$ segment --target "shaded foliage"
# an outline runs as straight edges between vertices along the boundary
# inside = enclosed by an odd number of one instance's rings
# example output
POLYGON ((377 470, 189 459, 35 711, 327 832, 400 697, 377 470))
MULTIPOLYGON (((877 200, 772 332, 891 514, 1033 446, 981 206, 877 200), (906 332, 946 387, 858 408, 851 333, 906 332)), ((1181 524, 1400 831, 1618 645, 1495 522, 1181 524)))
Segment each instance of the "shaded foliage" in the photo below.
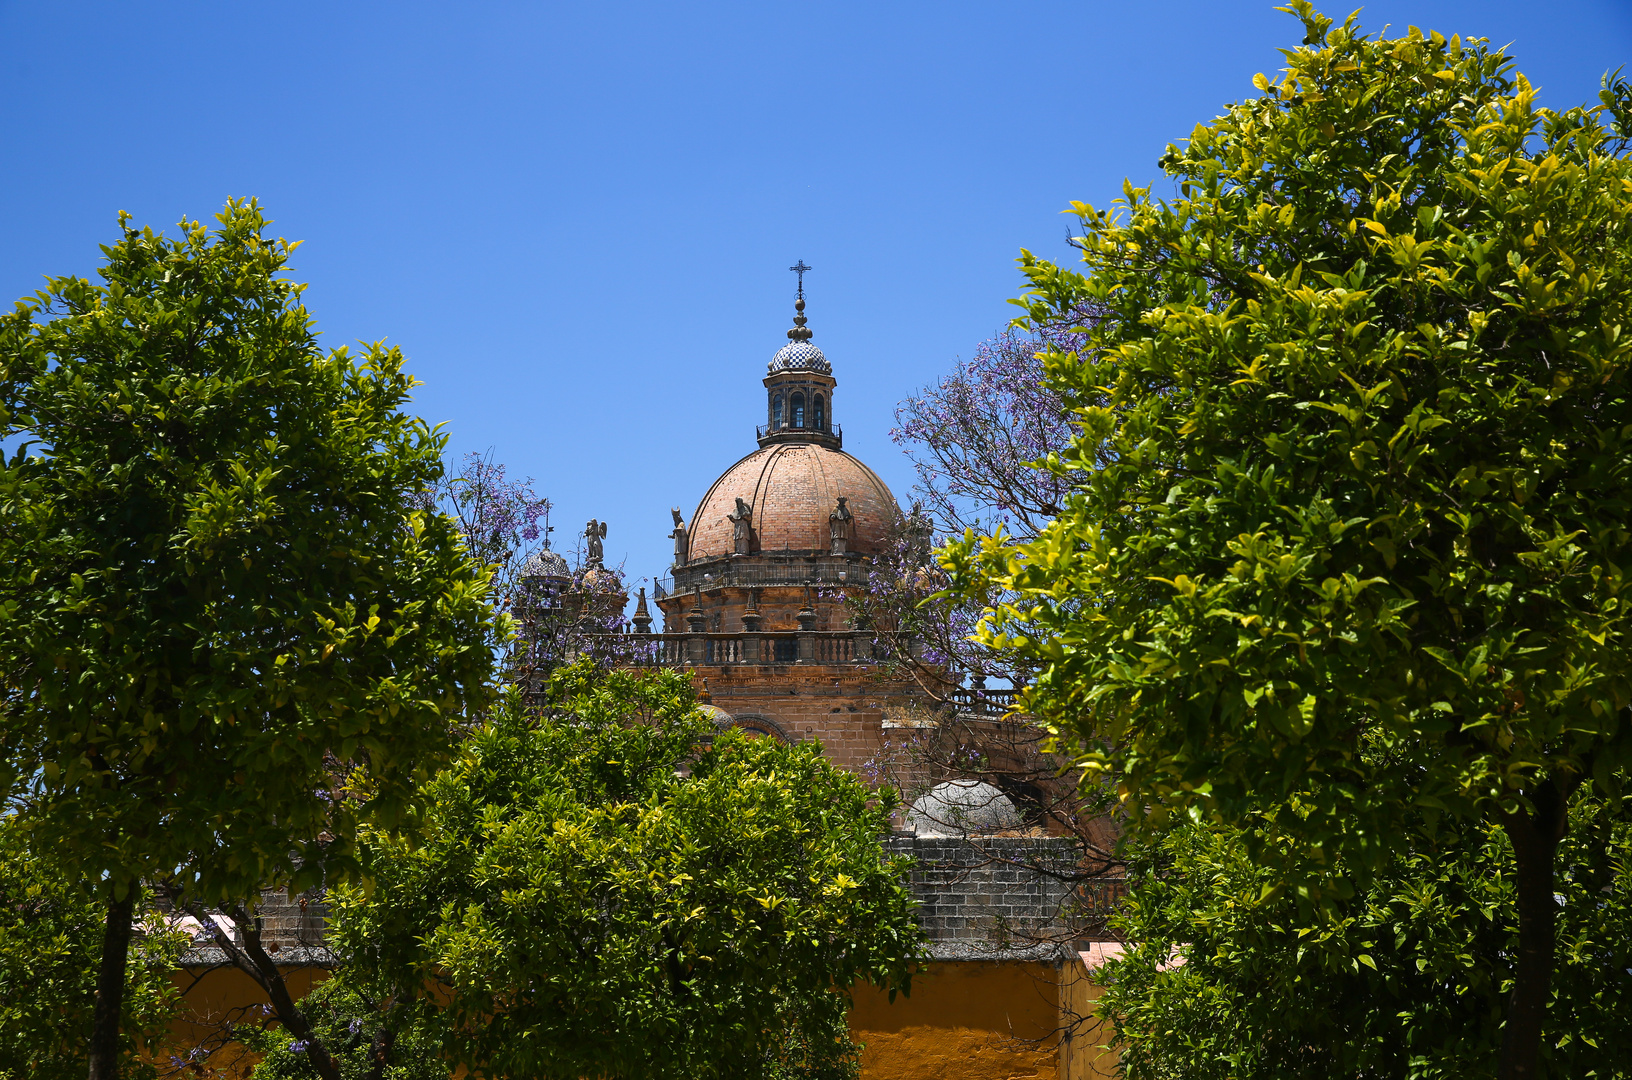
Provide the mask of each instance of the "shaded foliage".
MULTIPOLYGON (((86 1053, 106 908, 93 884, 29 847, 14 817, 0 815, 0 1076, 42 1080, 83 1080, 87 1067, 86 1053)), ((155 923, 134 936, 126 969, 124 1025, 120 1041, 121 1064, 127 1076, 152 1077, 156 1070, 143 1059, 162 1055, 168 1023, 181 1006, 170 974, 187 941, 155 923)))
MULTIPOLYGON (((431 1042, 413 1032, 396 1030, 401 1012, 352 988, 343 976, 324 981, 299 1001, 301 1009, 310 1021, 313 1033, 331 1052, 342 1080, 446 1080, 451 1072, 431 1042)), ((250 1080, 318 1080, 320 1074, 312 1065, 306 1041, 279 1026, 243 1030, 243 1045, 261 1056, 250 1080)))
MULTIPOLYGON (((1290 895, 1258 904, 1278 883, 1274 868, 1253 862, 1239 833, 1182 824, 1138 852, 1131 862, 1132 891, 1117 924, 1131 946, 1125 957, 1106 966, 1103 1006, 1115 1023, 1123 1070, 1131 1080, 1173 1077, 1293 1080, 1362 1077, 1456 1080, 1488 1077, 1494 1072, 1517 944, 1513 849, 1501 829, 1472 821, 1393 854, 1364 890, 1323 919, 1310 919, 1290 895)), ((1559 959, 1543 1042, 1543 1076, 1626 1077, 1632 1058, 1632 1033, 1623 1020, 1632 1013, 1632 829, 1623 810, 1596 798, 1577 797, 1558 857, 1559 959)))

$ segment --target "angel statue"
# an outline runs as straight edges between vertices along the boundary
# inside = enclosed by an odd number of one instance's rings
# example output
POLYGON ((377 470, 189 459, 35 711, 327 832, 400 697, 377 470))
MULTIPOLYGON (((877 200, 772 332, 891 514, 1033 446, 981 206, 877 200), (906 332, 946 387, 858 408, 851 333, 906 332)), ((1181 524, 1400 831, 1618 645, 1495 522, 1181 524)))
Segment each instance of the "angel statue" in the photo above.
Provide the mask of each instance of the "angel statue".
POLYGON ((587 566, 594 568, 599 568, 603 566, 604 548, 602 541, 607 535, 607 524, 591 518, 586 527, 584 534, 587 542, 587 566))

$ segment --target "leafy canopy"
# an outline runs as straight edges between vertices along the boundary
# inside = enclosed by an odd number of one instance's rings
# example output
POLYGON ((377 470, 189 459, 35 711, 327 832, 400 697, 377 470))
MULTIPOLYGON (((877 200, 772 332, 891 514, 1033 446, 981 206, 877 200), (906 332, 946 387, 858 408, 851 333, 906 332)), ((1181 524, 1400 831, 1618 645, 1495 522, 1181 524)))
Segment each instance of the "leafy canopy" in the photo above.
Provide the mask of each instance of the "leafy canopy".
POLYGON ((1354 873, 1382 863, 1401 807, 1460 815, 1529 813, 1543 786, 1565 794, 1585 777, 1613 797, 1632 748, 1632 654, 1624 573, 1632 561, 1628 303, 1632 301, 1632 171, 1613 111, 1539 108, 1529 83, 1487 42, 1420 33, 1383 41, 1319 16, 1299 0, 1311 47, 1286 51, 1287 69, 1162 158, 1178 189, 1165 201, 1131 185, 1111 212, 1079 204, 1081 271, 1025 256, 1031 321, 1086 307, 1101 312, 1079 349, 1046 356, 1050 381, 1074 405, 1081 432, 1058 464, 1075 482, 1059 518, 1030 543, 969 536, 946 556, 965 587, 1015 595, 986 619, 985 637, 1042 665, 1025 705, 1079 740, 1089 772, 1114 775, 1136 831, 1181 809, 1194 817, 1253 824, 1258 853, 1277 858, 1307 898, 1352 895, 1352 882, 1330 873, 1341 856, 1354 873), (1362 755, 1365 733, 1376 732, 1386 754, 1362 755))
POLYGON ((688 677, 678 673, 601 672, 583 661, 553 675, 545 713, 528 715, 515 696, 468 742, 462 758, 424 788, 418 843, 370 833, 365 847, 372 885, 335 894, 335 942, 357 983, 379 998, 414 1003, 420 1029, 436 1032, 450 1056, 479 1076, 670 1077, 849 1076, 855 1065, 844 1022, 848 988, 859 980, 904 990, 921 943, 900 860, 885 859, 881 845, 893 804, 826 760, 815 743, 792 746, 715 729, 698 710, 688 677))
MULTIPOLYGON (((86 1074, 86 1047, 106 910, 93 889, 69 868, 29 847, 14 815, 0 816, 0 1076, 56 1080, 81 1080, 86 1074)), ((169 1023, 183 1007, 171 973, 186 944, 185 937, 154 925, 133 940, 126 970, 125 1019, 121 1048, 123 1075, 145 1080, 156 1075, 150 1059, 161 1055, 169 1023)))
POLYGON ((184 221, 175 237, 129 227, 105 253, 101 284, 63 276, 0 319, 0 438, 18 448, 0 463, 0 716, 11 780, 24 785, 22 815, 41 845, 59 845, 92 874, 107 873, 116 884, 180 870, 207 896, 250 896, 302 863, 315 875, 320 841, 331 874, 341 870, 357 807, 386 821, 399 814, 416 781, 451 753, 450 718, 485 701, 494 625, 483 572, 471 563, 449 519, 420 509, 419 498, 440 474, 443 438, 401 411, 414 384, 398 350, 369 345, 362 357, 320 350, 298 286, 281 276, 294 245, 263 236, 267 222, 255 204, 231 201, 214 229, 184 221))
MULTIPOLYGON (((1333 1077, 1483 1078, 1493 1074, 1519 933, 1514 920, 1514 854, 1503 830, 1468 822, 1386 860, 1369 886, 1330 919, 1309 920, 1290 895, 1262 905, 1250 902, 1276 880, 1275 868, 1251 861, 1237 831, 1185 824, 1130 852, 1130 894, 1116 925, 1128 953, 1106 966, 1101 1006, 1112 1020, 1128 1080, 1178 1076, 1227 1076, 1248 1080, 1326 1080, 1333 1077)), ((1559 850, 1559 960, 1543 1047, 1552 1076, 1621 1078, 1632 1058, 1632 1035, 1624 1022, 1632 989, 1632 832, 1624 808, 1581 794, 1571 808, 1571 829, 1559 850)))

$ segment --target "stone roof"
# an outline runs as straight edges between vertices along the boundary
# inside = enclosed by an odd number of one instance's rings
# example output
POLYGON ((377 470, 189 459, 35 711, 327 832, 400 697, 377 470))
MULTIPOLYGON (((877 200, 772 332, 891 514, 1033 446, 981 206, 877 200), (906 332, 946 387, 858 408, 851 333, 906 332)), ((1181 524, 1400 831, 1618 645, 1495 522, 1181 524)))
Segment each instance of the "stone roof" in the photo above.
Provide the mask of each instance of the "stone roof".
POLYGON ((1022 818, 1012 801, 993 785, 971 779, 950 780, 937 785, 913 802, 906 815, 907 824, 921 837, 958 837, 1014 830, 1023 826, 1022 818))
POLYGON ((521 574, 523 579, 540 578, 570 579, 571 572, 565 559, 558 553, 548 548, 541 548, 530 556, 524 564, 521 574))

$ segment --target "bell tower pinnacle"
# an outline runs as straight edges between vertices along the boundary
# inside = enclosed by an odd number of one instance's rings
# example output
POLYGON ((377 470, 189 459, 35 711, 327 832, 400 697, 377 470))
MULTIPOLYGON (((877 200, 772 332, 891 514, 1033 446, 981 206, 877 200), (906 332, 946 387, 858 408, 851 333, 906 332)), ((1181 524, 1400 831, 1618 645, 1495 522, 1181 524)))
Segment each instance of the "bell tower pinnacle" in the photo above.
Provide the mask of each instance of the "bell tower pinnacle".
POLYGON ((760 447, 783 442, 815 443, 835 449, 842 445, 842 432, 838 425, 831 422, 833 390, 836 384, 831 367, 822 351, 810 341, 814 333, 807 327, 806 302, 803 292, 803 274, 813 269, 801 260, 788 269, 798 274, 793 328, 787 331, 789 342, 772 358, 764 384, 767 390, 767 424, 757 430, 760 447))

